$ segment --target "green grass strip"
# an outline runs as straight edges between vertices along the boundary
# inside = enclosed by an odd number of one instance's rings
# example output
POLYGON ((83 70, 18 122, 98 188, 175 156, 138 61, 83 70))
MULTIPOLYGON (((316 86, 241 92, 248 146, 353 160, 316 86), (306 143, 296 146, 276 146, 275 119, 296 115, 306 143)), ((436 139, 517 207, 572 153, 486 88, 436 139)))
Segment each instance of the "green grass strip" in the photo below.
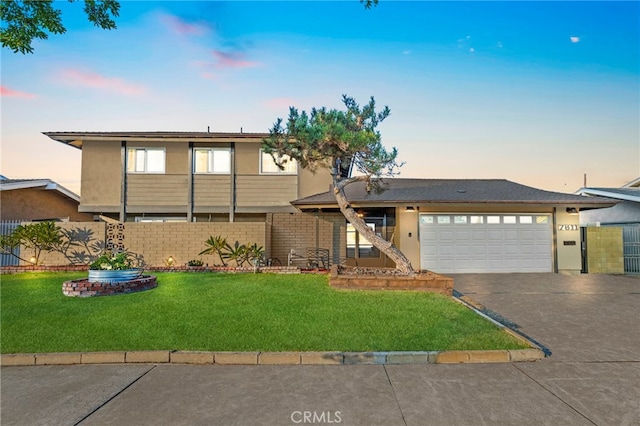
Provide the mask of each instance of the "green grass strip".
POLYGON ((124 295, 83 298, 65 297, 61 291, 62 281, 84 277, 84 273, 27 273, 1 276, 1 323, 0 352, 5 353, 24 353, 137 350, 266 351, 415 351, 521 349, 527 346, 446 296, 417 292, 364 291, 335 290, 329 286, 327 276, 319 275, 230 274, 202 273, 157 273, 158 288, 148 291, 124 295))

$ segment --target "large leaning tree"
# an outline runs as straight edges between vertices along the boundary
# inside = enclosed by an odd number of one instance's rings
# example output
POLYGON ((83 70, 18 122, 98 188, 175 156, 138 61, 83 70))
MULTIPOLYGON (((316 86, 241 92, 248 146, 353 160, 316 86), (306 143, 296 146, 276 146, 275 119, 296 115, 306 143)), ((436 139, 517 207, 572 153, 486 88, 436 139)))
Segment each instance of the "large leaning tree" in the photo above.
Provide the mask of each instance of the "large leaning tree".
POLYGON ((395 262, 397 270, 409 275, 415 273, 408 259, 393 243, 378 236, 352 208, 345 194, 345 187, 356 182, 366 182, 367 192, 377 188, 381 178, 396 175, 396 169, 402 165, 397 162, 397 151, 395 147, 388 151, 382 146, 380 132, 376 129, 379 123, 389 116, 390 110, 385 106, 380 112, 376 112, 375 100, 372 96, 369 103, 361 107, 351 96, 343 95, 342 100, 347 110, 313 108, 308 115, 306 111, 299 112, 295 107, 290 107, 288 118, 283 128, 283 119, 278 118, 269 132, 269 137, 263 140, 263 151, 270 153, 279 168, 292 159, 301 167, 315 173, 319 169, 330 169, 333 182, 333 191, 341 212, 357 231, 373 245, 395 262), (354 168, 359 174, 352 177, 342 178, 339 167, 346 162, 352 162, 354 168))

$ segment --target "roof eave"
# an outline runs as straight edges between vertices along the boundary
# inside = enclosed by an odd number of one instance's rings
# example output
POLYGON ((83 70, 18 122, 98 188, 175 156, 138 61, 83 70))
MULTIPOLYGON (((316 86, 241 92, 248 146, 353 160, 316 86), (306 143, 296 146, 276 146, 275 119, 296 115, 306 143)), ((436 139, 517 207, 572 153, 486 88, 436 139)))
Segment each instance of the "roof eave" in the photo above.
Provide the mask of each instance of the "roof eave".
POLYGON ((8 190, 31 189, 54 190, 71 199, 79 203, 80 201, 80 196, 51 180, 47 179, 42 179, 38 180, 31 180, 20 182, 3 183, 0 187, 0 190, 4 191, 8 190))
POLYGON ((196 142, 260 142, 269 135, 266 133, 238 133, 206 132, 41 132, 46 136, 53 140, 82 150, 83 141, 105 141, 120 142, 124 140, 129 141, 142 142, 156 141, 160 142, 169 140, 173 141, 196 142))
POLYGON ((618 203, 620 200, 625 201, 629 201, 636 202, 640 203, 640 196, 636 196, 627 194, 618 193, 616 192, 599 189, 581 188, 577 193, 581 195, 589 196, 602 197, 618 200, 618 203))
MULTIPOLYGON (((355 207, 397 206, 406 205, 423 205, 446 204, 485 205, 489 204, 516 205, 549 205, 547 206, 560 205, 575 206, 581 208, 605 208, 614 206, 620 202, 619 200, 598 200, 598 202, 588 201, 560 201, 562 200, 550 201, 522 200, 518 201, 499 200, 475 201, 449 200, 404 200, 382 201, 364 201, 350 200, 349 203, 355 207)), ((337 207, 337 202, 302 202, 294 201, 290 204, 299 209, 337 207)))

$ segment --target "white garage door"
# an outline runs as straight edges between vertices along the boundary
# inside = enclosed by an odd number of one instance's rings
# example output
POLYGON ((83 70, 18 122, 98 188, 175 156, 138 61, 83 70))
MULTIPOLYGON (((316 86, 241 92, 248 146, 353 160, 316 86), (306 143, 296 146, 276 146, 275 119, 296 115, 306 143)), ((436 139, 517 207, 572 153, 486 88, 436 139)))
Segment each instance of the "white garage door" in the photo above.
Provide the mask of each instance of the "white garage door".
POLYGON ((552 272, 552 225, 551 215, 539 214, 437 214, 420 214, 420 226, 421 268, 440 273, 532 272, 552 272))

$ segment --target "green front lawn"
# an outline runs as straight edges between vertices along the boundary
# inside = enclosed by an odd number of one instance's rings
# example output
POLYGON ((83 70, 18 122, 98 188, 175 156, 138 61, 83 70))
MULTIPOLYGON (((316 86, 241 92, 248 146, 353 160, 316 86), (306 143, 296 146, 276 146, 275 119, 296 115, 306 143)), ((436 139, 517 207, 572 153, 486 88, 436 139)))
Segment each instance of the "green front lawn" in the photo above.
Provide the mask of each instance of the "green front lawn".
POLYGON ((29 353, 128 350, 270 351, 413 351, 477 349, 518 349, 526 346, 468 309, 444 296, 417 292, 339 291, 329 287, 327 275, 307 275, 176 273, 157 273, 158 288, 133 294, 87 298, 70 298, 61 294, 62 281, 84 277, 87 273, 26 273, 1 276, 1 353, 29 353))

